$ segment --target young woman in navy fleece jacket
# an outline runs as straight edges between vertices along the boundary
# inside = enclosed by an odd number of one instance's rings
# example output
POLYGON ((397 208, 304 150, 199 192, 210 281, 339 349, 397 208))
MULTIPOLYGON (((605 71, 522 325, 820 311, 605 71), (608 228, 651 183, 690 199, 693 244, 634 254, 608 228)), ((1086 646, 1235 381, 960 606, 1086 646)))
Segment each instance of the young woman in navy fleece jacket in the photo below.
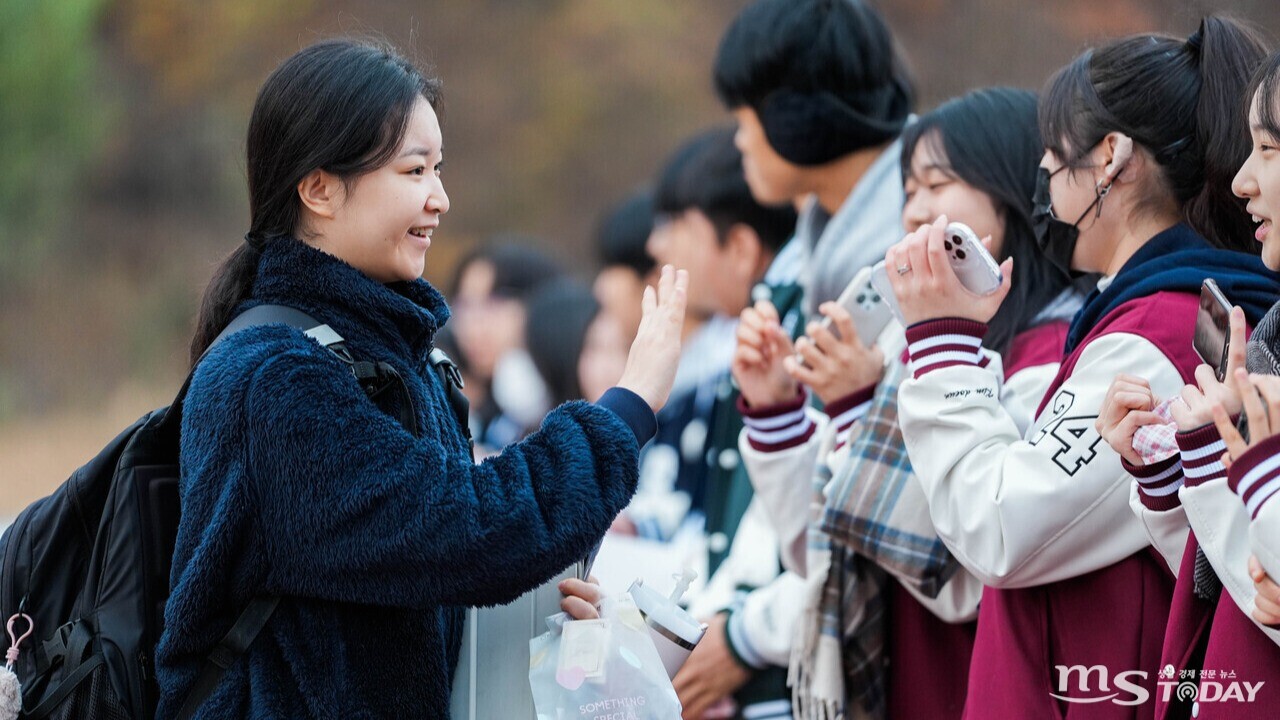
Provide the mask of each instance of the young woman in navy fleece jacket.
MULTIPOLYGON (((416 435, 370 401, 344 364, 301 332, 282 325, 256 326, 223 340, 200 362, 191 384, 182 425, 182 516, 157 664, 161 719, 176 716, 207 655, 254 597, 283 598, 265 628, 196 714, 199 718, 290 717, 447 717, 452 676, 459 652, 462 607, 508 602, 587 554, 635 491, 638 449, 655 431, 654 410, 666 402, 677 360, 688 275, 665 268, 658 288, 646 290, 644 317, 621 381, 597 403, 570 402, 551 412, 539 431, 477 466, 428 355, 434 335, 450 315, 442 296, 421 278, 432 232, 450 205, 440 179, 442 139, 436 112, 440 87, 388 49, 338 39, 309 46, 280 65, 261 90, 250 121, 246 148, 252 230, 214 276, 203 302, 191 357, 198 359, 234 314, 260 303, 279 303, 298 308, 334 328, 358 357, 389 362, 403 377, 416 414, 416 435)), ((569 582, 565 608, 578 617, 594 615, 595 587, 569 582)))

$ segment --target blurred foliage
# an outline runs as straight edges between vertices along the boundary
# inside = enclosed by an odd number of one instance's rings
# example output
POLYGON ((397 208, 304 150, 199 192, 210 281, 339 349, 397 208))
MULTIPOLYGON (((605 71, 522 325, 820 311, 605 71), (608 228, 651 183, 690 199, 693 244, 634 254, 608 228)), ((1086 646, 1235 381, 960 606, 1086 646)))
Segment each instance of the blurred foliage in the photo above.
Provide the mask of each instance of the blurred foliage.
POLYGON ((120 0, 113 5, 114 24, 119 28, 119 43, 141 71, 149 76, 167 102, 177 104, 191 103, 212 91, 230 87, 244 80, 246 75, 242 59, 247 47, 264 38, 278 39, 281 31, 305 21, 314 4, 311 0, 275 0, 255 2, 240 0, 205 2, 162 0, 120 0))
MULTIPOLYGON (((110 113, 95 85, 96 48, 95 33, 105 0, 5 0, 0 3, 0 167, 0 250, 0 301, 21 275, 31 274, 55 249, 73 247, 73 242, 60 236, 72 227, 78 187, 92 163, 95 146, 108 134, 110 113)), ((0 380, 0 409, 13 391, 0 380)))
MULTIPOLYGON (((652 177, 672 148, 701 127, 730 120, 712 93, 710 70, 719 38, 745 0, 0 0, 0 259, 0 421, 72 403, 94 407, 124 380, 174 389, 185 368, 185 350, 196 305, 216 262, 238 243, 247 223, 243 139, 256 89, 279 62, 313 40, 338 34, 383 36, 444 80, 445 177, 453 205, 428 259, 427 279, 441 284, 465 249, 493 234, 512 231, 541 236, 576 270, 587 273, 593 264, 592 233, 601 210, 652 177)), ((1037 89, 1052 71, 1093 41, 1146 28, 1188 34, 1204 12, 1225 11, 1271 28, 1280 23, 1280 4, 1272 0, 1076 0, 1070 3, 1031 3, 1019 0, 879 0, 919 82, 921 110, 972 87, 1001 83, 1037 89)))

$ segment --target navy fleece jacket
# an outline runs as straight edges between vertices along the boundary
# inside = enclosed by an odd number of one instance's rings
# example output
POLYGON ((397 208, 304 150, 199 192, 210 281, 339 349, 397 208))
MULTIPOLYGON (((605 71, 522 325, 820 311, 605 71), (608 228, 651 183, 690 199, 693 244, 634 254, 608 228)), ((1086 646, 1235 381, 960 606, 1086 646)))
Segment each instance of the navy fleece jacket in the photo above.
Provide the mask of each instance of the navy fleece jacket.
POLYGON ((408 384, 421 430, 417 438, 370 401, 345 366, 303 333, 280 324, 249 328, 221 341, 200 364, 192 380, 182 424, 182 516, 156 667, 162 695, 158 718, 174 718, 206 657, 254 596, 279 595, 283 600, 265 628, 198 713, 199 718, 448 718, 449 690, 461 640, 462 607, 505 603, 544 582, 590 551, 635 491, 638 449, 655 431, 654 415, 638 396, 615 387, 598 403, 570 402, 549 413, 539 431, 480 464, 474 464, 441 382, 427 359, 434 333, 449 317, 443 298, 427 282, 381 284, 325 253, 288 237, 267 243, 250 302, 290 304, 333 327, 360 358, 394 364, 408 384))

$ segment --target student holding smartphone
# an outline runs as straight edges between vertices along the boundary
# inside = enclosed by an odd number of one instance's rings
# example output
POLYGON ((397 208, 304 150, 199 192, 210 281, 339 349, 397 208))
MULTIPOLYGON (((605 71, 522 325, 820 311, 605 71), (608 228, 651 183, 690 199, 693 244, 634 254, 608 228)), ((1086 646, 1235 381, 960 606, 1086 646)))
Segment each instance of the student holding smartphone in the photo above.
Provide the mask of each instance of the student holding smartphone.
POLYGON ((1073 675, 1071 667, 1104 667, 1108 678, 1138 669, 1147 675, 1126 678, 1153 694, 1173 584, 1168 571, 1151 551, 1148 535, 1128 506, 1128 474, 1094 427, 1112 379, 1119 373, 1146 374, 1156 394, 1170 395, 1191 379, 1199 361, 1190 346, 1201 282, 1210 276, 1256 320, 1269 306, 1276 282, 1255 257, 1222 249, 1240 245, 1249 221, 1225 184, 1248 152, 1247 133, 1240 111, 1250 73, 1265 54, 1257 36, 1232 21, 1209 17, 1186 41, 1152 34, 1128 37, 1084 53, 1051 78, 1042 97, 1039 115, 1045 152, 1037 185, 1036 224, 1041 248, 1064 269, 1105 276, 1071 324, 1062 365, 1025 435, 998 401, 998 376, 980 364, 979 344, 1006 293, 977 298, 958 285, 941 244, 944 221, 922 228, 886 253, 894 288, 906 319, 912 377, 900 389, 899 406, 904 437, 939 534, 961 563, 988 586, 982 597, 966 710, 968 717, 1150 717, 1152 704, 1117 704, 1135 697, 1073 675))
MULTIPOLYGON (((1204 363, 1196 370, 1195 378, 1167 403, 1177 427, 1178 454, 1146 464, 1134 449, 1135 427, 1157 421, 1151 414, 1158 400, 1146 379, 1121 375, 1113 383, 1100 424, 1109 443, 1122 455, 1136 480, 1131 504, 1177 575, 1161 667, 1233 670, 1241 681, 1262 684, 1253 702, 1205 703, 1191 709, 1194 717, 1273 718, 1280 691, 1280 631, 1280 599, 1267 572, 1280 574, 1280 522, 1275 521, 1275 470, 1269 468, 1280 447, 1273 433, 1280 429, 1280 391, 1280 303, 1267 312, 1246 348, 1244 312, 1222 307, 1227 300, 1210 279, 1205 281, 1194 345, 1204 363), (1243 416, 1248 441, 1235 427, 1238 416, 1243 416), (1229 313, 1229 331, 1221 325, 1229 313)), ((1263 262, 1271 269, 1280 269, 1280 236, 1271 237, 1271 217, 1280 206, 1280 161, 1272 148, 1280 139, 1280 92, 1280 57, 1274 55, 1255 75, 1248 118, 1254 148, 1231 184, 1234 192, 1248 202, 1248 210, 1259 223, 1255 236, 1261 246, 1263 262)), ((1163 712, 1166 698, 1157 694, 1158 710, 1163 712)))
MULTIPOLYGON (((893 323, 875 347, 876 338, 863 336, 849 311, 832 302, 822 308, 831 325, 810 323, 808 338, 799 344, 804 368, 792 359, 790 342, 766 304, 743 312, 735 369, 751 426, 739 444, 748 471, 782 540, 785 563, 808 576, 811 606, 816 609, 823 595, 837 597, 844 616, 864 618, 849 631, 853 642, 873 646, 879 637, 874 625, 884 619, 885 701, 888 718, 959 718, 963 709, 981 582, 958 566, 932 529, 895 420, 898 379, 903 373, 903 330, 893 323), (866 532, 855 518, 874 517, 874 510, 866 506, 893 494, 894 518, 919 518, 918 524, 894 524, 892 531, 866 532), (830 553, 807 553, 806 531, 825 533, 833 547, 830 553), (821 398, 827 412, 801 411, 799 385, 821 398), (834 477, 830 491, 815 500, 810 477, 834 477), (810 500, 825 505, 821 520, 808 530, 810 500), (845 574, 829 571, 847 558, 863 572, 845 574)), ((1042 147, 1036 122, 1036 95, 1005 87, 971 92, 926 114, 904 132, 901 160, 906 200, 902 213, 903 225, 913 230, 947 212, 989 238, 995 257, 1018 256, 1027 271, 1015 278, 1013 292, 1021 302, 1009 303, 995 320, 985 346, 1003 357, 1006 407, 1027 419, 1055 373, 1070 316, 1081 306, 1066 277, 1037 250, 1031 220, 1031 200, 1042 147)), ((824 646, 819 617, 809 616, 793 664, 803 676, 822 676, 833 655, 824 646)))

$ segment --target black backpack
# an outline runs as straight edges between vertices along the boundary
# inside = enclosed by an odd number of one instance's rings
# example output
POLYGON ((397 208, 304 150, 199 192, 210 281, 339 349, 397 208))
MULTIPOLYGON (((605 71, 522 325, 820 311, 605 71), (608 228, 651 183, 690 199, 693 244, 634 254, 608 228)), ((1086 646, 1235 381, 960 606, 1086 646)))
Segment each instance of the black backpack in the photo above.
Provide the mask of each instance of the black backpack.
MULTIPOLYGON (((34 631, 23 644, 15 669, 24 690, 21 717, 31 720, 128 720, 154 717, 160 691, 153 670, 154 650, 164 628, 164 608, 169 592, 170 570, 181 511, 178 491, 181 409, 190 381, 189 375, 173 403, 141 417, 74 473, 57 491, 26 508, 0 538, 0 618, 23 612, 32 619, 34 631)), ((389 364, 355 359, 336 332, 296 309, 264 304, 240 314, 213 342, 252 325, 283 323, 303 330, 350 368, 370 398, 417 436, 416 417, 404 381, 389 364)), ((226 669, 245 652, 275 610, 279 597, 254 598, 209 657, 178 716, 185 720, 211 695, 226 669)), ((467 406, 457 368, 442 351, 433 348, 429 359, 443 378, 454 410, 466 430, 467 406)))

